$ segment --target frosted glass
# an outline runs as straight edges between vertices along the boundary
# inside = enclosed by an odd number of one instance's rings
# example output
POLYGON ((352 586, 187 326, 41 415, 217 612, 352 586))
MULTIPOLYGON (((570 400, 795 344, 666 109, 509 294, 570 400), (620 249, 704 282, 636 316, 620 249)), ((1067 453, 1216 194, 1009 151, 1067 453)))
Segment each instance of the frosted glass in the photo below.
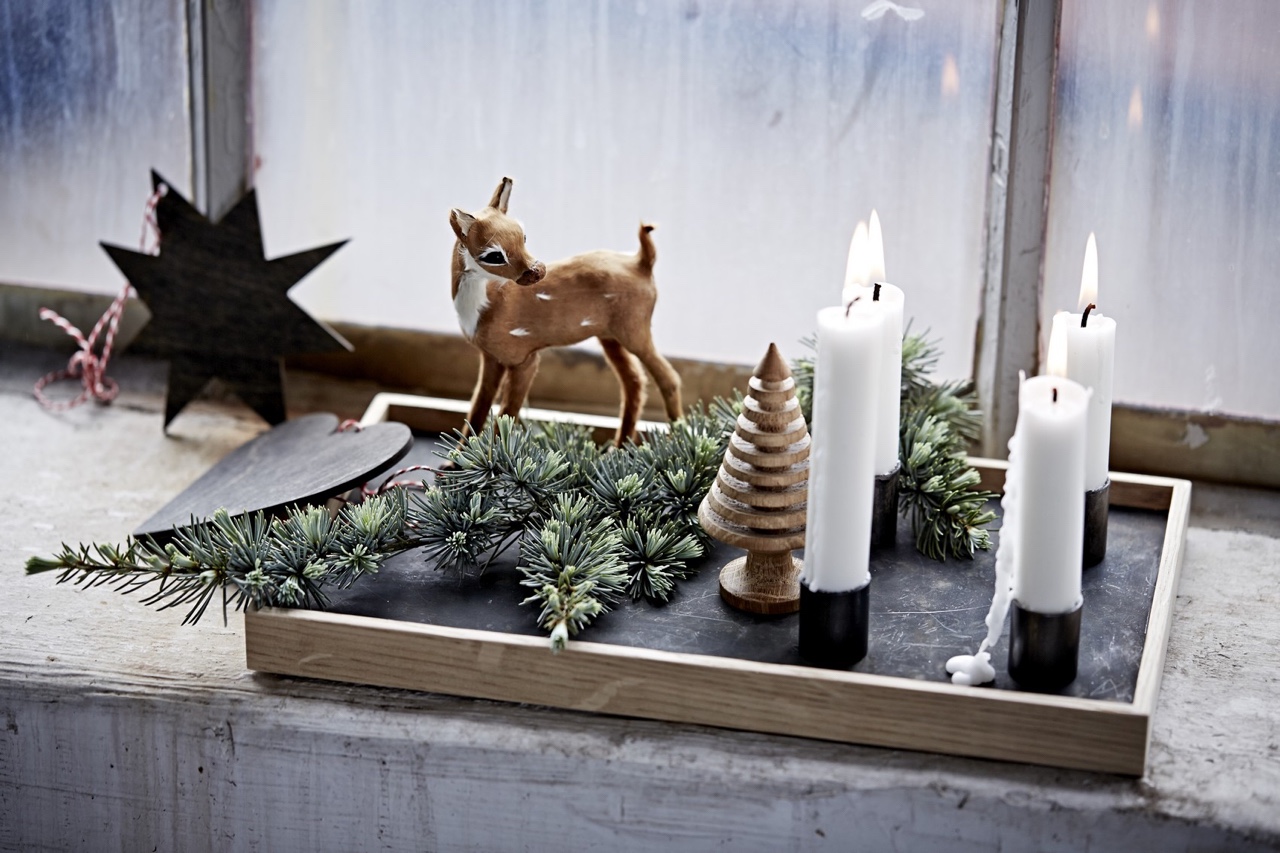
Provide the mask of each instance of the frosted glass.
POLYGON ((1117 401, 1280 418, 1280 385, 1273 366, 1280 360, 1280 290, 1275 282, 1280 259, 1280 4, 1264 0, 1209 3, 1070 0, 1064 4, 1042 325, 1045 336, 1054 310, 1075 308, 1087 233, 1097 231, 1100 270, 1099 305, 1118 321, 1115 389, 1117 401))
POLYGON ((862 2, 646 0, 642 2, 321 2, 255 3, 253 57, 257 176, 268 254, 280 254, 348 236, 354 240, 293 293, 321 317, 457 332, 449 295, 450 207, 480 208, 504 173, 516 178, 510 211, 527 225, 531 250, 546 261, 594 248, 634 250, 639 219, 658 222, 656 342, 667 354, 754 363, 772 339, 796 356, 800 337, 813 333, 817 310, 840 299, 849 239, 856 221, 878 208, 885 227, 888 278, 908 292, 908 315, 945 341, 944 374, 969 376, 979 293, 995 53, 996 1, 907 2, 924 14, 911 22, 894 10, 867 20, 862 2))
POLYGON ((189 194, 191 164, 185 3, 157 0, 61 0, 57 2, 0 2, 0 281, 49 285, 105 293, 118 291, 124 280, 97 243, 104 240, 135 248, 139 239, 144 204, 151 191, 150 170, 156 167, 184 194, 189 194))

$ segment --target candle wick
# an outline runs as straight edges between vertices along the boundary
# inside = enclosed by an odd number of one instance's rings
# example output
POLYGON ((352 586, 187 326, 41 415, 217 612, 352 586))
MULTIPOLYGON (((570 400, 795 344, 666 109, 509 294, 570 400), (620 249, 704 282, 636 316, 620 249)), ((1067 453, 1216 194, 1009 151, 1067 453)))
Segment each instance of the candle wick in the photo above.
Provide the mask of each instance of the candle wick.
POLYGON ((1055 404, 1058 400, 1058 390, 1056 387, 1052 389, 1052 399, 1055 404))
POLYGON ((873 301, 880 301, 881 283, 877 282, 873 284, 873 301))
POLYGON ((1086 328, 1087 326, 1089 315, 1091 311, 1096 309, 1096 304, 1092 303, 1089 303, 1084 310, 1082 317, 1081 328, 1086 328))
POLYGON ((860 300, 861 296, 855 296, 846 306, 845 317, 848 318, 851 310, 854 304, 860 300))

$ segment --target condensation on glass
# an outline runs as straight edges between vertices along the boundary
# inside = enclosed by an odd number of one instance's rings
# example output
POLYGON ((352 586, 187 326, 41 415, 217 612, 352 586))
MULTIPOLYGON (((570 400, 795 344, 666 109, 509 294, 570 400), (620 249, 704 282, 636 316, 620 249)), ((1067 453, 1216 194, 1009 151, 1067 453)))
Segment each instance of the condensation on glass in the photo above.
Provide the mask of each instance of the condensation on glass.
POLYGON ((150 169, 159 169, 185 195, 190 187, 191 137, 189 117, 186 4, 157 0, 64 1, 44 3, 0 2, 0 281, 48 285, 106 293, 118 291, 124 280, 98 244, 104 240, 131 247, 138 245, 144 206, 151 189, 150 169))
POLYGON ((450 207, 480 208, 503 174, 516 178, 510 212, 526 224, 530 249, 544 261, 599 247, 634 251, 639 221, 657 222, 659 302, 654 322, 657 345, 669 354, 749 363, 775 340, 790 357, 804 352, 797 340, 814 332, 816 310, 840 299, 849 239, 857 221, 878 208, 885 230, 888 278, 906 290, 915 331, 930 329, 945 345, 943 374, 969 376, 979 298, 998 4, 989 0, 873 2, 643 0, 639 2, 516 2, 316 4, 297 1, 256 3, 253 33, 256 176, 269 255, 348 237, 354 240, 293 292, 299 301, 322 317, 457 332, 449 291, 450 207))
POLYGON ((1273 366, 1280 360, 1280 288, 1275 283, 1280 261, 1280 5, 1270 0, 1207 3, 1070 0, 1064 2, 1042 321, 1043 335, 1055 310, 1075 309, 1087 234, 1096 230, 1099 256, 1099 306, 1118 321, 1115 385, 1116 401, 1280 418, 1280 385, 1273 366))

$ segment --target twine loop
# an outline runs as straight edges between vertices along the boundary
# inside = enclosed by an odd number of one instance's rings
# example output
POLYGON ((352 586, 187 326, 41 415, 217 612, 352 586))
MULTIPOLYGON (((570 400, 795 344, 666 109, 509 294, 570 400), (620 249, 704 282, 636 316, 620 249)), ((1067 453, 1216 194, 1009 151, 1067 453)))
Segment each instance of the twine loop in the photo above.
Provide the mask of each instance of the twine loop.
MULTIPOLYGON (((119 324, 132 289, 127 280, 120 292, 94 326, 88 336, 72 323, 52 309, 40 308, 39 317, 58 326, 78 344, 78 350, 70 357, 67 367, 47 374, 36 381, 33 388, 34 395, 45 409, 51 411, 64 411, 78 406, 92 399, 99 404, 106 405, 113 401, 119 393, 119 385, 106 374, 119 324), (68 401, 52 401, 45 396, 44 389, 51 384, 69 379, 80 379, 82 387, 81 394, 68 401), (100 356, 94 350, 101 334, 103 342, 100 356)), ((147 201, 144 208, 140 248, 144 254, 159 255, 160 233, 155 213, 156 204, 169 192, 167 185, 160 183, 147 201)))

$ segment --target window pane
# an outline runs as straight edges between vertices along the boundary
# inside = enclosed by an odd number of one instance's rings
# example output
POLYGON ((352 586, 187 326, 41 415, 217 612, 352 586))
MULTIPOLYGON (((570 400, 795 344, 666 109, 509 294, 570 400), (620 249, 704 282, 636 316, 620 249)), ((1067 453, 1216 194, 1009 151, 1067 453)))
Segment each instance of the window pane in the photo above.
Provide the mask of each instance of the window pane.
POLYGON ((1075 308, 1087 233, 1096 230, 1100 264, 1099 306, 1118 321, 1116 400, 1280 418, 1280 388, 1273 366, 1280 358, 1280 291, 1274 279, 1280 266, 1280 51, 1280 5, 1268 0, 1239 0, 1229 3, 1118 3, 1105 0, 1070 0, 1064 3, 1042 330, 1056 309, 1075 308))
POLYGON ((151 190, 150 169, 157 169, 187 194, 191 168, 185 4, 158 0, 62 1, 44 3, 0 2, 0 221, 0 280, 54 285, 83 290, 115 293, 124 281, 98 244, 100 239, 135 248, 139 239, 144 204, 151 190))
POLYGON ((853 225, 877 206, 885 227, 888 277, 906 290, 917 331, 930 327, 946 344, 945 374, 968 377, 979 296, 986 171, 991 121, 997 4, 988 0, 912 2, 924 15, 908 22, 896 10, 865 20, 862 2, 645 0, 634 2, 305 3, 256 3, 253 53, 257 176, 269 254, 282 253, 349 235, 355 240, 295 291, 299 301, 321 316, 457 332, 449 295, 450 207, 481 208, 502 174, 516 178, 510 211, 527 225, 531 250, 545 261, 600 247, 634 250, 639 219, 657 221, 659 303, 654 322, 657 343, 666 353, 752 363, 771 339, 798 355, 797 339, 813 332, 817 308, 838 302, 853 225))

